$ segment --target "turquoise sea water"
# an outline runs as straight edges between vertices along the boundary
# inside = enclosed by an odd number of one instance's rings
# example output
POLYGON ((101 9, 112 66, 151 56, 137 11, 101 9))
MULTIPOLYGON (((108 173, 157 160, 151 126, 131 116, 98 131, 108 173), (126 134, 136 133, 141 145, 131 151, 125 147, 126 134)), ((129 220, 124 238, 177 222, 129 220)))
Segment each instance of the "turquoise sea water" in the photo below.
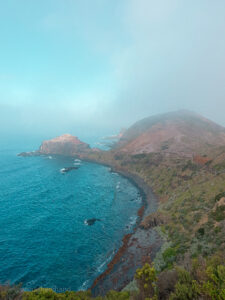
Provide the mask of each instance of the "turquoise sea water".
MULTIPOLYGON (((17 153, 24 150, 29 150, 20 144, 10 145, 1 145, 0 154, 0 283, 10 282, 15 283, 22 282, 24 288, 30 290, 41 286, 53 288, 57 291, 86 289, 90 286, 97 275, 104 271, 108 263, 120 245, 123 235, 132 231, 136 220, 137 211, 141 205, 141 198, 138 189, 126 179, 115 173, 111 173, 108 167, 82 161, 78 169, 65 174, 60 173, 61 168, 75 165, 74 159, 58 157, 17 157, 17 153), (101 219, 92 226, 85 225, 85 219, 96 218, 101 219)), ((35 149, 36 143, 35 145, 31 149, 35 149)))

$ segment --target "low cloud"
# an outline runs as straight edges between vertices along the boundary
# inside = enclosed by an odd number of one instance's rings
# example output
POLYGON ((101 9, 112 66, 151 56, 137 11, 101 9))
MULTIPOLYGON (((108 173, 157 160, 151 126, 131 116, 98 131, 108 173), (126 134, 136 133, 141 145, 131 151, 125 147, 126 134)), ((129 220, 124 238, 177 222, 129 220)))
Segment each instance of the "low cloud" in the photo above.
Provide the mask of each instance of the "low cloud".
MULTIPOLYGON (((32 19, 27 15, 23 17, 20 12, 14 16, 18 24, 28 24, 36 35, 34 40, 29 40, 28 32, 23 38, 31 43, 27 49, 28 57, 25 55, 20 66, 20 56, 15 61, 16 71, 13 65, 0 75, 1 85, 0 103, 1 107, 1 126, 8 126, 17 123, 20 129, 33 128, 41 133, 45 128, 51 133, 62 130, 68 131, 75 128, 104 128, 114 131, 122 127, 127 127, 137 120, 150 115, 180 109, 189 109, 202 114, 224 125, 225 95, 225 62, 224 58, 225 48, 225 21, 224 17, 225 5, 223 1, 213 2, 209 0, 190 1, 170 0, 130 0, 118 1, 96 0, 94 1, 55 1, 53 6, 50 0, 41 10, 42 1, 34 5, 37 12, 37 18, 32 19), (38 52, 35 47, 37 41, 43 42, 38 52), (4 76, 12 73, 16 76, 4 76), (29 50, 35 49, 34 53, 29 50)), ((33 14, 34 6, 29 3, 27 10, 33 14)), ((22 55, 22 49, 16 55, 22 55)))

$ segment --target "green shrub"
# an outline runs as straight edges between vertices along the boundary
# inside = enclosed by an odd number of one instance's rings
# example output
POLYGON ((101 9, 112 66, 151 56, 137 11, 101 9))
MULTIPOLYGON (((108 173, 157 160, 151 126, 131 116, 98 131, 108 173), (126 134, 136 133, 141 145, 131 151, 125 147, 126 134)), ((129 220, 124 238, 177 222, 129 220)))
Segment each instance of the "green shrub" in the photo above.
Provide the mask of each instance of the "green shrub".
POLYGON ((201 237, 202 236, 205 234, 205 230, 202 226, 201 228, 199 228, 196 234, 196 235, 201 237))
POLYGON ((211 214, 214 220, 218 221, 217 222, 221 221, 225 219, 225 205, 223 205, 218 207, 217 207, 215 212, 212 212, 211 214))
POLYGON ((166 268, 170 268, 175 260, 177 253, 177 249, 171 247, 169 248, 168 248, 164 251, 162 255, 163 255, 163 258, 165 262, 166 268))
POLYGON ((108 292, 106 296, 105 295, 104 300, 129 300, 130 298, 129 292, 125 291, 127 292, 119 292, 115 291, 112 291, 108 292))
POLYGON ((225 192, 224 192, 217 194, 215 197, 215 202, 219 201, 222 197, 225 197, 225 192))
POLYGON ((156 279, 157 281, 156 271, 154 267, 146 263, 141 269, 137 269, 135 276, 136 282, 137 280, 138 287, 140 291, 140 299, 146 299, 147 297, 151 297, 149 298, 156 296, 156 279))
POLYGON ((223 265, 217 265, 216 267, 210 266, 207 268, 206 272, 208 276, 208 280, 207 281, 203 283, 202 290, 204 294, 211 297, 211 299, 216 300, 221 300, 225 299, 225 266, 223 265))
POLYGON ((39 288, 39 289, 29 292, 24 292, 22 300, 43 300, 47 299, 52 300, 65 300, 63 299, 70 300, 88 300, 92 299, 91 296, 91 292, 89 291, 73 292, 75 291, 67 291, 64 293, 57 293, 52 290, 53 289, 43 288, 39 288))
POLYGON ((169 299, 172 300, 191 300, 198 299, 198 297, 200 294, 200 288, 196 280, 193 280, 190 273, 183 269, 179 268, 178 269, 178 277, 179 279, 176 285, 175 286, 175 292, 172 293, 169 299))
POLYGON ((217 235, 217 233, 221 232, 222 228, 218 226, 217 225, 214 229, 214 231, 217 235))

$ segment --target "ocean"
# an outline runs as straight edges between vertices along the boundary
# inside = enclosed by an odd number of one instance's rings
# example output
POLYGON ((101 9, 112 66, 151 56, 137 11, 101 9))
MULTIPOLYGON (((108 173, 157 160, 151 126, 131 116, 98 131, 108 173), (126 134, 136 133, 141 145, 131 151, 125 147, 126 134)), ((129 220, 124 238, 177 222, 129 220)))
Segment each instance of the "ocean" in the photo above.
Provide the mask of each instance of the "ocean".
POLYGON ((121 246, 123 236, 133 231, 137 218, 137 212, 141 205, 142 200, 138 189, 127 179, 116 173, 112 173, 108 167, 83 161, 79 162, 71 158, 53 156, 31 157, 17 157, 18 152, 37 149, 37 141, 30 143, 29 147, 21 141, 0 145, 0 283, 22 283, 24 290, 30 290, 40 287, 46 287, 51 288, 58 292, 62 292, 66 290, 84 290, 89 288, 97 276, 104 271, 117 250, 121 246), (80 168, 63 174, 60 170, 65 167, 70 167, 76 165, 80 168), (99 219, 91 226, 87 226, 87 220, 95 218, 99 219))

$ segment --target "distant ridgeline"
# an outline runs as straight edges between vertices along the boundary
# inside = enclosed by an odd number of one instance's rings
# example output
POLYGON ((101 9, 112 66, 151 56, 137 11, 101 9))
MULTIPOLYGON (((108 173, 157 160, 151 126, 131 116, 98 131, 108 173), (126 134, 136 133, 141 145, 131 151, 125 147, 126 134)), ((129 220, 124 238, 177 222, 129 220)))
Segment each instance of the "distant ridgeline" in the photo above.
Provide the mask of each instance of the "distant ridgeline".
MULTIPOLYGON (((127 172, 143 179, 152 189, 158 197, 159 203, 158 211, 145 217, 139 226, 147 231, 156 230, 165 242, 154 258, 154 268, 147 265, 141 270, 137 271, 134 282, 126 287, 127 292, 121 293, 112 292, 106 299, 164 299, 225 299, 225 148, 225 128, 216 124, 209 120, 189 111, 179 111, 147 118, 136 123, 123 133, 119 141, 111 151, 102 151, 98 149, 91 149, 87 144, 80 142, 77 138, 67 135, 45 142, 35 154, 51 154, 72 155, 79 154, 79 157, 88 160, 110 165, 115 169, 122 172, 127 172), (135 291, 139 287, 139 292, 135 291)), ((39 292, 25 294, 25 299, 42 299, 39 292)), ((91 299, 89 295, 85 293, 67 299, 91 299)), ((42 292, 53 293, 49 291, 42 292)))

